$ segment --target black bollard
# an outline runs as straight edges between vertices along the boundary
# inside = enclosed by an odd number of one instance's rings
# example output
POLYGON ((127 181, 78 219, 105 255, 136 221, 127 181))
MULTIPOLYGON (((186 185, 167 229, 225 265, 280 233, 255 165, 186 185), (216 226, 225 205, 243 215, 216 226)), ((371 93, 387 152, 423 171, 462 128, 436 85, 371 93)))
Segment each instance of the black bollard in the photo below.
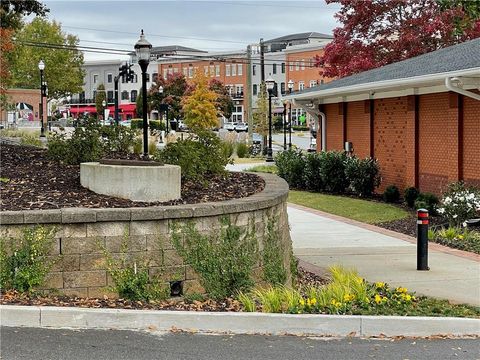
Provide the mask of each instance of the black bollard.
POLYGON ((428 263, 428 233, 429 215, 427 209, 418 209, 417 212, 417 270, 429 270, 428 263))

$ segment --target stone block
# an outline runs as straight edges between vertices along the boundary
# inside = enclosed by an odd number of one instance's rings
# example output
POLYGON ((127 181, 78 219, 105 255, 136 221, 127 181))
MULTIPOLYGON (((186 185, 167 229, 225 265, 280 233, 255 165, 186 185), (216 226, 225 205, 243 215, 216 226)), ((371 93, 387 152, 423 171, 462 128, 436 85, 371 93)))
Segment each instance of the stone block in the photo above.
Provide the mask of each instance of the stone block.
POLYGON ((79 271, 98 270, 104 270, 106 267, 106 260, 104 255, 102 254, 81 254, 83 255, 79 255, 79 271))
POLYGON ((65 255, 57 256, 59 255, 55 256, 48 256, 47 258, 48 260, 52 260, 54 263, 52 267, 51 271, 75 271, 79 270, 80 255, 65 255))
POLYGON ((88 297, 88 289, 86 288, 65 288, 60 290, 60 293, 66 296, 73 297, 77 297, 84 298, 88 297))
POLYGON ((130 221, 131 219, 131 212, 130 208, 104 208, 100 209, 96 209, 96 222, 113 221, 130 221))
POLYGON ((68 238, 62 238, 62 254, 77 254, 100 253, 102 252, 100 245, 105 245, 105 241, 103 237, 98 238, 88 237, 72 237, 68 238))
POLYGON ((195 228, 199 231, 205 233, 209 233, 216 230, 216 229, 220 229, 221 225, 221 220, 220 216, 209 216, 207 217, 196 218, 195 221, 195 228))
POLYGON ((177 250, 164 250, 163 253, 163 265, 166 266, 179 266, 184 264, 183 258, 175 251, 177 250))
POLYGON ((19 224, 23 224, 24 222, 24 211, 4 211, 0 212, 0 224, 2 225, 19 224))
POLYGON ((223 210, 221 205, 219 204, 210 204, 206 203, 204 204, 195 204, 192 206, 193 210, 193 216, 196 217, 206 217, 215 216, 223 214, 223 210))
POLYGON ((88 293, 88 297, 91 298, 96 298, 103 299, 106 297, 110 299, 116 299, 119 297, 117 293, 109 290, 107 287, 90 287, 87 289, 88 293))
POLYGON ((160 220, 158 221, 134 221, 130 222, 130 235, 147 235, 168 234, 168 221, 164 220, 160 220))
POLYGON ((23 234, 23 229, 26 227, 23 225, 3 225, 3 223, 0 227, 0 236, 3 238, 20 238, 23 234))
MULTIPOLYGON (((146 236, 142 235, 129 235, 127 242, 127 251, 145 251, 147 244, 146 240, 146 236)), ((122 244, 127 240, 122 236, 105 236, 105 245, 108 251, 111 252, 116 253, 121 251, 122 244)))
POLYGON ((129 226, 128 222, 97 222, 95 223, 87 224, 87 237, 93 237, 114 236, 122 236, 129 235, 129 226))
POLYGON ((187 265, 186 268, 186 274, 185 276, 186 280, 192 280, 199 279, 200 277, 200 275, 189 265, 187 265))
POLYGON ((197 294, 205 294, 206 292, 204 288, 198 280, 187 280, 183 282, 183 293, 184 295, 197 294))
POLYGON ((97 287, 106 285, 106 271, 102 270, 95 270, 93 271, 88 271, 66 272, 63 273, 64 284, 64 288, 68 288, 97 287))
POLYGON ((192 206, 190 205, 177 205, 175 206, 170 206, 166 208, 165 209, 165 218, 168 219, 191 218, 194 216, 194 212, 192 206))
POLYGON ((161 281, 165 282, 176 281, 181 281, 185 280, 185 266, 170 266, 166 267, 153 267, 149 269, 149 275, 153 278, 157 278, 161 281))
POLYGON ((146 235, 146 250, 148 251, 157 250, 161 250, 174 249, 174 246, 170 236, 165 234, 162 234, 158 235, 146 235))
POLYGON ((60 224, 62 221, 62 217, 61 210, 33 210, 29 211, 24 211, 24 219, 25 223, 32 224, 37 224, 56 223, 60 224))
POLYGON ((163 207, 150 207, 146 208, 132 208, 131 211, 131 219, 132 221, 145 220, 160 220, 165 218, 165 208, 163 207))
POLYGON ((65 208, 61 209, 62 217, 62 222, 67 224, 72 223, 87 223, 96 221, 96 212, 94 209, 80 208, 65 208))
POLYGON ((57 235, 58 236, 63 238, 68 237, 86 237, 87 231, 87 225, 85 224, 63 224, 57 235))
POLYGON ((149 267, 164 266, 163 261, 163 251, 149 251, 147 252, 142 254, 142 256, 147 262, 149 267))
POLYGON ((43 283, 39 288, 40 289, 62 289, 64 284, 63 283, 63 273, 61 272, 52 272, 48 273, 43 283))

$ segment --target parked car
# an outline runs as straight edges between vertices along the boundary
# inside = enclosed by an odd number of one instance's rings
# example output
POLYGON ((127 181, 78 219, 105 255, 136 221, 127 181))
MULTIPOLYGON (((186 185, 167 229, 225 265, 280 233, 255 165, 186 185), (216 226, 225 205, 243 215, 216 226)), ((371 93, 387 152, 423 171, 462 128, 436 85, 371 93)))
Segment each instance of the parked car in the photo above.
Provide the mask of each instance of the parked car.
POLYGON ((123 126, 127 126, 130 127, 131 125, 131 120, 122 120, 118 123, 123 126))
POLYGON ((188 131, 188 128, 186 124, 181 120, 179 120, 177 124, 177 130, 180 131, 188 131))
POLYGON ((236 122, 228 122, 224 124, 223 128, 229 131, 234 131, 237 124, 236 122))
POLYGON ((234 127, 235 131, 239 132, 243 131, 248 132, 248 125, 249 124, 241 122, 243 123, 236 123, 236 125, 234 127))

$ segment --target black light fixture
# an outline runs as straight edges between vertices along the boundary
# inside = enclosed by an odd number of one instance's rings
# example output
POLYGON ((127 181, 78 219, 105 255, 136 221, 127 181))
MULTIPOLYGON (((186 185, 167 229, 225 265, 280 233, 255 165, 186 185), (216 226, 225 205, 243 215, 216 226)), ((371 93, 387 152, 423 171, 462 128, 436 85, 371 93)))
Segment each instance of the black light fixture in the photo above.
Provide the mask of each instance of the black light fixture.
POLYGON ((270 77, 265 80, 265 82, 269 97, 269 127, 268 144, 266 162, 272 162, 274 161, 273 157, 272 146, 272 117, 271 100, 273 95, 273 91, 275 87, 275 81, 270 77))
POLYGON ((107 104, 105 100, 103 100, 102 103, 103 114, 102 115, 102 122, 104 126, 105 124, 105 120, 106 110, 106 106, 107 104))
POLYGON ((283 147, 285 151, 287 149, 286 134, 286 115, 287 101, 284 101, 283 104, 283 114, 282 112, 283 120, 283 127, 284 143, 283 147))
POLYGON ((41 88, 40 86, 41 92, 40 103, 40 107, 39 111, 41 124, 41 132, 40 137, 45 137, 44 116, 43 111, 43 107, 44 87, 44 83, 43 78, 44 74, 45 64, 41 59, 38 64, 38 68, 40 72, 40 82, 41 88))
POLYGON ((143 144, 144 146, 143 157, 146 158, 148 157, 148 131, 147 108, 147 86, 146 72, 149 64, 152 45, 145 39, 144 33, 142 28, 140 38, 135 45, 134 48, 136 52, 136 56, 142 72, 142 104, 143 126, 143 144))
MULTIPOLYGON (((288 146, 290 150, 292 147, 291 137, 292 135, 292 104, 293 103, 289 102, 289 146, 288 146)), ((294 86, 294 81, 290 79, 288 82, 288 86, 289 94, 291 94, 294 86)))
MULTIPOLYGON (((159 112, 165 112, 166 131, 167 135, 168 134, 169 130, 168 109, 168 104, 161 103, 160 105, 159 112)), ((161 84, 158 89, 159 94, 163 94, 164 90, 163 86, 161 84)))

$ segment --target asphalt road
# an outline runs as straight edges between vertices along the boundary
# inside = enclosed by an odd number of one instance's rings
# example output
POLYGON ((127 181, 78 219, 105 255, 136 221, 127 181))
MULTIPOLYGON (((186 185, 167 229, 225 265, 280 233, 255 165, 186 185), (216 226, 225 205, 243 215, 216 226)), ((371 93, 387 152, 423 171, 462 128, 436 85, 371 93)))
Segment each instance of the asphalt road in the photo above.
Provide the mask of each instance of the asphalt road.
POLYGON ((371 359, 408 360, 419 359, 423 360, 464 359, 480 360, 480 347, 478 339, 433 340, 415 339, 390 340, 386 339, 372 339, 368 340, 352 339, 327 339, 284 336, 263 336, 247 335, 225 336, 190 334, 183 333, 153 334, 126 331, 62 330, 18 328, 3 328, 1 330, 0 356, 2 360, 32 359, 67 360, 77 359, 86 360, 95 359, 110 360, 133 359, 137 360, 156 359, 183 360, 196 359, 227 359, 231 360, 242 359, 308 360, 319 359, 325 360, 350 359, 371 359))
MULTIPOLYGON (((301 149, 306 150, 309 148, 310 141, 310 137, 308 133, 305 133, 304 136, 298 136, 294 134, 292 134, 292 144, 297 146, 297 147, 301 149)), ((272 135, 272 140, 276 143, 283 148, 284 139, 283 134, 284 133, 277 133, 272 135)), ((287 134, 287 145, 289 141, 288 133, 287 134)))

